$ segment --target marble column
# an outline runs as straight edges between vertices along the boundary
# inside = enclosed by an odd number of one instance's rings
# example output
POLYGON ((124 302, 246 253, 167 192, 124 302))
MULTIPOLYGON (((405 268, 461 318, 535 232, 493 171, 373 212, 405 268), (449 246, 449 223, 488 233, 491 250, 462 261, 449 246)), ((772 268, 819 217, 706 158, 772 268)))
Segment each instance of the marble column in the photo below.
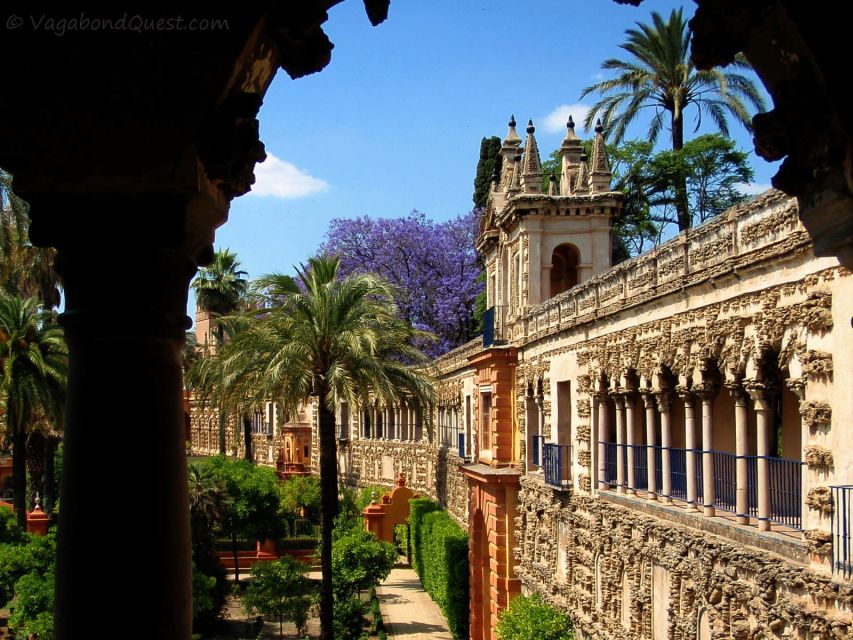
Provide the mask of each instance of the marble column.
POLYGON ((718 390, 712 386, 700 392, 702 411, 702 458, 703 480, 703 507, 702 511, 704 516, 711 517, 715 515, 715 490, 713 440, 713 400, 718 390))
POLYGON ((769 442, 772 425, 772 411, 769 394, 765 389, 754 388, 749 391, 753 399, 756 416, 756 426, 757 430, 756 439, 757 468, 758 526, 760 531, 770 531, 770 518, 771 512, 769 474, 769 442))
POLYGON ((596 481, 592 485, 593 490, 597 489, 599 490, 609 488, 605 486, 606 470, 605 462, 606 452, 606 444, 608 436, 607 423, 607 415, 606 394, 601 393, 593 396, 594 407, 593 414, 596 418, 596 437, 593 441, 592 446, 593 450, 597 451, 597 465, 595 465, 597 473, 596 481))
POLYGON ((736 516, 738 524, 749 524, 749 489, 748 466, 748 416, 747 395, 739 384, 729 389, 734 399, 735 409, 735 437, 736 459, 736 516))
POLYGON ((695 412, 694 395, 690 390, 680 391, 680 396, 684 402, 685 420, 685 446, 686 489, 688 510, 693 511, 697 510, 697 503, 696 472, 697 464, 695 451, 696 445, 695 412))
POLYGON ((636 426, 635 421, 634 395, 628 392, 624 396, 626 441, 627 459, 627 493, 632 495, 636 493, 636 463, 637 457, 635 433, 636 426))
POLYGON ((615 413, 616 443, 616 463, 617 467, 616 471, 617 493, 621 494, 625 494, 625 471, 624 467, 625 463, 625 424, 624 413, 625 405, 623 396, 618 394, 614 394, 614 401, 616 409, 615 413))
POLYGON ((646 449, 648 476, 647 499, 655 502, 657 495, 655 460, 656 456, 656 424, 655 407, 656 403, 654 395, 650 393, 643 393, 643 398, 646 415, 646 449))
POLYGON ((670 411, 671 399, 670 393, 666 391, 661 391, 657 395, 658 410, 660 414, 661 426, 661 466, 662 470, 661 479, 662 481, 660 501, 666 504, 671 503, 672 486, 671 465, 671 457, 670 453, 671 445, 671 415, 670 411))

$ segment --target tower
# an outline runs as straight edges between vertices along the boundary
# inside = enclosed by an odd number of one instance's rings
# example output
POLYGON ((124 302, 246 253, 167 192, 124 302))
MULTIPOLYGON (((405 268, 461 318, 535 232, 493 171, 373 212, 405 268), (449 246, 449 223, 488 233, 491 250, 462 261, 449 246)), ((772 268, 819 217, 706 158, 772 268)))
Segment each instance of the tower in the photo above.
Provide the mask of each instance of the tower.
POLYGON ((516 132, 514 116, 509 123, 509 131, 503 145, 504 167, 499 183, 495 184, 484 212, 477 244, 486 264, 488 306, 495 307, 497 316, 509 323, 527 308, 534 306, 608 269, 611 265, 611 223, 620 215, 623 194, 610 190, 611 175, 601 124, 596 125, 589 165, 571 116, 567 123, 567 133, 559 151, 562 161, 559 189, 553 182, 543 193, 543 175, 533 122, 529 122, 524 147, 516 132))

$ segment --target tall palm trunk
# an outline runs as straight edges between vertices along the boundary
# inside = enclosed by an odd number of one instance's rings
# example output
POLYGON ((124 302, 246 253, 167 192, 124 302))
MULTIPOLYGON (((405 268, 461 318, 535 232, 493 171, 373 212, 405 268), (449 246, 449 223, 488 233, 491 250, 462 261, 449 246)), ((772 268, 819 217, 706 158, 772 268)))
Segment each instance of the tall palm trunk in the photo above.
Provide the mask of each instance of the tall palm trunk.
POLYGON ((14 500, 14 506, 18 526, 25 532, 27 527, 26 498, 27 479, 26 476, 27 446, 26 448, 27 438, 26 432, 22 430, 16 430, 12 436, 13 478, 14 500))
MULTIPOLYGON (((692 219, 689 210, 686 176, 682 171, 679 171, 675 177, 674 192, 675 190, 675 204, 679 231, 683 231, 692 227, 692 219)), ((671 118, 672 138, 672 147, 674 151, 681 151, 683 148, 683 112, 676 114, 673 110, 671 118)))
POLYGON ((321 503, 322 510, 321 521, 321 564, 322 578, 320 602, 321 640, 334 640, 333 627, 333 619, 332 544, 333 523, 338 511, 338 500, 337 463, 335 433, 335 415, 327 408, 326 401, 330 392, 326 382, 318 382, 319 397, 319 432, 321 503))
POLYGON ((252 422, 251 418, 248 414, 244 414, 242 419, 244 434, 244 458, 250 462, 253 462, 253 450, 252 427, 252 422))

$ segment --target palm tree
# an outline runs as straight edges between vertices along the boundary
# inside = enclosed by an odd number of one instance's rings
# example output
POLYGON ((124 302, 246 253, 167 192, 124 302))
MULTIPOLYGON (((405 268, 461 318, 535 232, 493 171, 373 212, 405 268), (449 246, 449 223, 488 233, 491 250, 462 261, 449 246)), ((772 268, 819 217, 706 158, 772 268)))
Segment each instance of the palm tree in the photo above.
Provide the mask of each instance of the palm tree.
MULTIPOLYGON (((759 111, 765 110, 765 103, 754 82, 738 72, 724 72, 718 69, 703 71, 697 70, 690 59, 689 44, 691 33, 680 9, 673 10, 667 22, 656 12, 652 12, 652 25, 636 23, 638 28, 626 30, 627 41, 619 46, 633 56, 631 60, 609 59, 602 64, 603 69, 618 72, 617 77, 595 83, 582 91, 581 99, 594 92, 603 95, 587 114, 585 125, 588 130, 600 116, 610 142, 617 144, 623 140, 627 127, 637 118, 641 109, 650 108, 654 110, 648 133, 649 142, 655 143, 661 130, 667 123, 671 131, 672 149, 679 152, 684 145, 684 112, 690 105, 697 107, 696 130, 700 125, 703 114, 708 117, 723 135, 728 136, 729 131, 727 115, 731 116, 749 130, 750 116, 744 101, 759 111), (667 113, 670 121, 665 123, 667 113)), ((675 202, 680 231, 691 226, 685 177, 681 176, 675 187, 675 202)), ((752 68, 740 53, 731 65, 734 70, 747 70, 752 68)))
POLYGON ((224 517, 229 503, 229 497, 223 482, 215 474, 212 467, 202 464, 194 463, 188 465, 188 482, 191 532, 194 550, 200 545, 206 548, 212 541, 212 532, 214 525, 224 517))
MULTIPOLYGON (((219 318, 236 311, 248 288, 247 272, 239 269, 240 264, 235 253, 227 249, 215 252, 212 264, 201 269, 192 284, 196 297, 196 306, 210 314, 215 338, 215 351, 220 350, 225 340, 224 328, 219 318)), ((219 446, 220 454, 226 454, 225 426, 227 414, 220 408, 219 423, 219 446)), ((251 460, 251 436, 247 435, 246 457, 251 460)))
POLYGON ((5 421, 13 443, 13 463, 14 505, 19 526, 26 529, 26 445, 28 432, 36 416, 41 412, 57 424, 61 424, 64 406, 65 390, 68 368, 68 352, 62 329, 56 325, 42 323, 39 317, 37 299, 24 299, 6 294, 0 294, 0 396, 6 407, 5 421))
POLYGON ((333 599, 331 565, 332 529, 338 506, 335 407, 337 402, 344 400, 354 405, 370 394, 393 402, 405 396, 426 407, 432 400, 432 384, 428 374, 412 365, 425 362, 425 358, 412 344, 412 339, 429 337, 413 329, 399 318, 393 289, 385 280, 369 274, 355 274, 339 278, 340 259, 325 257, 312 259, 298 271, 298 280, 278 274, 263 277, 257 283, 262 310, 248 320, 242 331, 237 332, 223 349, 222 368, 224 393, 236 403, 259 403, 274 397, 287 412, 295 413, 298 404, 313 396, 318 397, 321 494, 321 638, 331 640, 333 636, 333 599))

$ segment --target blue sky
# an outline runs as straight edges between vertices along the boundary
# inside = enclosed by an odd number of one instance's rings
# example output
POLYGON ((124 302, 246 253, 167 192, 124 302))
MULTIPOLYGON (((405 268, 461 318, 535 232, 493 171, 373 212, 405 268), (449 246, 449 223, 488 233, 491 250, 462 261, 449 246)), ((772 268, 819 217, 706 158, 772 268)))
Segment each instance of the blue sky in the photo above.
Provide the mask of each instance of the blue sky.
MULTIPOLYGON (((216 248, 232 248, 252 278, 275 270, 285 271, 314 254, 332 218, 365 215, 395 217, 417 209, 440 221, 471 209, 472 184, 482 136, 504 135, 509 114, 514 113, 521 126, 532 117, 542 157, 558 147, 565 133, 565 105, 577 105, 582 88, 601 79, 600 62, 609 57, 623 57, 618 45, 636 21, 646 22, 654 9, 666 16, 681 3, 647 0, 639 7, 623 6, 609 0, 586 2, 563 0, 392 0, 388 21, 371 28, 360 1, 349 0, 331 9, 325 30, 335 46, 330 64, 323 72, 294 81, 280 71, 265 99, 260 115, 261 137, 271 158, 258 168, 255 191, 233 201, 228 222, 216 232, 216 248)), ((774 168, 751 154, 757 185, 768 185, 774 168)), ((732 134, 741 150, 752 150, 750 135, 734 124, 732 134)), ((646 126, 642 121, 626 137, 644 137, 646 126)), ((574 106, 569 109, 580 122, 583 108, 574 106)), ((688 3, 684 10, 689 17, 695 5, 688 3)), ((664 134, 658 144, 669 144, 664 134)))

